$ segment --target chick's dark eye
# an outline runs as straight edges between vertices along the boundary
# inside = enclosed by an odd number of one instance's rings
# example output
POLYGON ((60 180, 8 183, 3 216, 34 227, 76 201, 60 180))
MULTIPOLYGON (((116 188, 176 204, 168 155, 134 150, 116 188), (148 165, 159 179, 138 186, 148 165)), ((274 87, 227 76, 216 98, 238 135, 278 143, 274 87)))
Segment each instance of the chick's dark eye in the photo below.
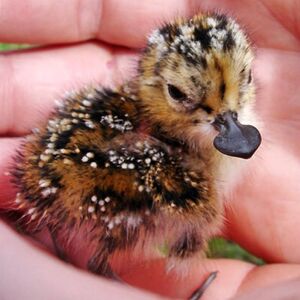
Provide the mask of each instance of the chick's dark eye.
POLYGON ((248 84, 250 84, 252 80, 252 74, 251 69, 248 76, 248 84))
POLYGON ((187 95, 180 90, 176 87, 174 85, 168 84, 168 90, 169 94, 174 100, 179 101, 183 101, 187 99, 187 95))

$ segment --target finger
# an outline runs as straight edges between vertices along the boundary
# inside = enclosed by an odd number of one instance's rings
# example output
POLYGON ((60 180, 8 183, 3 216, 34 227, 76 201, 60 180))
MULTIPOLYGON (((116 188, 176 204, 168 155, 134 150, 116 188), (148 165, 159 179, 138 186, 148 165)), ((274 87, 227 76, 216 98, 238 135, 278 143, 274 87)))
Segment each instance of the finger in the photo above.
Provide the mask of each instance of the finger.
POLYGON ((163 20, 175 15, 179 12, 185 14, 187 9, 189 8, 187 2, 183 0, 177 0, 175 6, 172 0, 163 1, 157 0, 146 1, 132 0, 128 1, 124 0, 111 0, 107 1, 101 0, 91 0, 85 1, 75 0, 71 2, 67 0, 51 2, 34 0, 27 1, 17 0, 3 0, 1 3, 0 28, 0 40, 7 42, 21 42, 37 44, 74 42, 97 38, 121 45, 130 46, 140 46, 144 41, 145 34, 155 25, 159 24, 163 20))
POLYGON ((252 290, 242 294, 242 295, 233 298, 232 300, 250 300, 254 299, 273 300, 295 299, 299 299, 300 293, 300 278, 290 280, 274 284, 267 287, 252 290))
MULTIPOLYGON (((8 295, 6 299, 17 299, 25 297, 32 299, 95 299, 104 298, 117 299, 121 298, 138 299, 152 299, 148 294, 129 289, 109 282, 99 277, 95 277, 61 262, 53 258, 43 251, 29 244, 5 225, 0 222, 0 261, 2 273, 0 283, 1 295, 8 295), (19 272, 20 268, 27 272, 19 272)), ((129 282, 141 287, 169 297, 186 298, 200 285, 207 274, 215 270, 219 271, 217 279, 211 284, 202 299, 226 299, 249 291, 296 278, 300 276, 300 265, 268 265, 261 267, 255 267, 245 262, 228 260, 203 260, 193 264, 194 268, 189 269, 188 277, 181 277, 173 272, 166 275, 164 262, 156 261, 135 269, 124 278, 129 282)))
POLYGON ((177 270, 176 265, 170 272, 166 272, 166 266, 164 260, 156 260, 143 265, 141 264, 124 272, 122 275, 126 282, 146 290, 152 291, 167 297, 179 299, 188 299, 196 289, 200 287, 210 273, 218 271, 217 277, 206 290, 201 300, 210 299, 216 300, 229 298, 233 295, 243 279, 246 275, 254 266, 242 262, 225 260, 222 262, 218 260, 194 260, 192 264, 187 261, 178 261, 180 266, 177 270), (228 277, 229 268, 232 271, 228 277), (143 276, 138 275, 143 273, 143 276))
POLYGON ((265 7, 273 17, 273 18, 277 20, 292 34, 299 40, 300 36, 300 32, 299 11, 299 2, 294 0, 280 1, 282 0, 263 0, 262 2, 265 7))
POLYGON ((299 116, 300 108, 297 95, 300 91, 298 81, 300 75, 298 67, 300 61, 298 54, 269 50, 259 50, 253 73, 258 82, 257 101, 257 112, 259 119, 263 122, 262 134, 263 140, 262 145, 253 158, 244 162, 245 166, 243 176, 239 176, 240 184, 234 192, 232 197, 226 201, 227 208, 226 218, 229 224, 228 233, 230 237, 253 253, 269 261, 299 262, 300 258, 297 248, 300 222, 299 217, 300 209, 298 200, 300 191, 298 180, 300 178, 299 143, 298 139, 300 126, 299 116), (282 78, 289 78, 283 82, 282 78))
POLYGON ((138 266, 130 271, 125 271, 123 277, 125 281, 147 290, 173 298, 187 299, 203 282, 211 272, 218 271, 217 277, 206 290, 201 300, 211 299, 218 300, 228 299, 236 295, 242 294, 257 288, 261 288, 284 281, 293 279, 300 276, 300 265, 294 265, 283 264, 273 265, 267 265, 259 267, 241 261, 222 259, 215 260, 211 259, 208 260, 198 260, 190 264, 186 261, 179 262, 182 268, 176 269, 176 265, 172 272, 166 273, 165 268, 165 263, 161 260, 138 266), (182 273, 182 269, 186 271, 182 273))
MULTIPOLYGON (((297 280, 299 286, 300 266, 297 264, 271 264, 269 265, 265 265, 260 267, 256 267, 251 270, 246 276, 241 283, 238 289, 237 295, 242 295, 250 292, 254 290, 263 289, 272 286, 274 287, 283 283, 289 281, 297 280)), ((288 299, 284 297, 285 298, 277 298, 280 299, 288 299)), ((267 299, 265 298, 259 298, 262 299, 267 299)), ((255 299, 254 297, 250 299, 255 299)))
POLYGON ((85 299, 121 299, 125 298, 132 299, 157 299, 157 297, 147 293, 123 286, 89 274, 64 263, 54 258, 45 252, 31 245, 0 221, 0 255, 1 275, 0 284, 1 296, 5 299, 64 299, 68 300, 85 299))
POLYGON ((226 217, 228 221, 228 236, 253 253, 262 258, 268 261, 277 262, 300 262, 300 255, 298 250, 300 246, 299 235, 300 221, 299 217, 300 213, 299 199, 300 189, 299 185, 300 171, 300 162, 298 157, 277 145, 268 145, 265 149, 261 149, 261 156, 254 159, 252 167, 248 170, 247 179, 241 181, 235 192, 234 197, 227 202, 226 217))
POLYGON ((257 80, 257 105, 256 109, 259 116, 263 123, 264 131, 264 135, 263 139, 269 143, 286 145, 286 149, 290 150, 300 156, 299 141, 298 137, 300 128, 300 121, 299 117, 300 111, 300 104, 299 100, 300 88, 299 84, 300 74, 300 70, 298 66, 300 65, 300 53, 282 51, 267 49, 260 49, 257 53, 254 68, 254 75, 257 80))
POLYGON ((16 191, 11 181, 12 178, 10 174, 11 168, 13 164, 14 156, 16 154, 16 150, 19 146, 22 140, 18 138, 2 138, 0 141, 0 158, 1 156, 0 165, 0 210, 7 209, 12 209, 14 205, 14 201, 16 193, 16 191))
POLYGON ((1 4, 0 27, 0 40, 8 42, 22 42, 39 44, 50 43, 61 43, 81 41, 96 38, 112 43, 132 47, 140 47, 144 44, 146 35, 164 21, 169 21, 178 15, 185 16, 205 10, 220 10, 237 16, 240 22, 248 28, 256 44, 262 47, 273 47, 283 49, 295 50, 299 49, 299 24, 297 16, 291 19, 291 15, 299 13, 294 0, 282 1, 275 0, 271 1, 234 1, 228 0, 192 1, 177 0, 175 3, 171 0, 162 1, 156 0, 141 1, 137 0, 108 0, 70 1, 43 2, 36 0, 25 1, 17 0, 2 0, 1 4))
POLYGON ((72 89, 77 89, 87 84, 97 83, 106 86, 110 86, 124 80, 125 75, 130 76, 131 71, 134 67, 135 59, 134 61, 133 53, 127 50, 117 49, 113 50, 97 43, 87 43, 66 47, 57 47, 35 50, 31 50, 8 54, 1 54, 0 59, 0 104, 2 115, 0 122, 0 135, 4 136, 11 135, 23 135, 46 118, 53 105, 55 99, 61 99, 63 93, 72 89))

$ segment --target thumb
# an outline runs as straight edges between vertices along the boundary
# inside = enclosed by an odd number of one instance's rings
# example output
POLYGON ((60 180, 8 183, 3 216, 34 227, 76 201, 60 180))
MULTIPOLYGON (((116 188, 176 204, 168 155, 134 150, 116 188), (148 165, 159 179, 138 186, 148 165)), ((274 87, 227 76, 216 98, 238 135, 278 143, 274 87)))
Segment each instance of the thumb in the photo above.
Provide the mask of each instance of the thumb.
POLYGON ((273 264, 261 266, 256 266, 242 261, 225 259, 205 259, 192 264, 187 276, 181 276, 174 271, 167 273, 165 271, 165 264, 163 260, 157 260, 145 265, 137 266, 129 271, 125 271, 122 277, 126 282, 144 289, 169 297, 174 298, 187 299, 195 290, 201 286, 204 281, 211 272, 218 271, 217 277, 206 290, 201 300, 222 300, 231 298, 249 292, 258 288, 264 288, 273 284, 277 284, 300 276, 300 266, 289 264, 273 264))

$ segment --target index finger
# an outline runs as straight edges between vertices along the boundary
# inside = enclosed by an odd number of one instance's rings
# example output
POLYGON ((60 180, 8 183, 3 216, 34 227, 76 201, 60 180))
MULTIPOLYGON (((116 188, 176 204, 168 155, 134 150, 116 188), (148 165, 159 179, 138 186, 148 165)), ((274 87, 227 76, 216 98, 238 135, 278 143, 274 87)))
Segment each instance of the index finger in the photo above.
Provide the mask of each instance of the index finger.
POLYGON ((73 0, 49 1, 29 0, 25 1, 19 0, 0 0, 0 39, 4 42, 11 42, 39 44, 65 43, 96 39, 111 43, 128 47, 140 47, 144 45, 146 35, 154 28, 179 16, 188 16, 205 10, 226 12, 236 17, 241 25, 247 28, 257 46, 263 47, 292 50, 300 50, 299 34, 298 9, 296 1, 262 0, 247 0, 243 1, 223 0, 213 0, 207 1, 187 0, 143 0, 73 0))
POLYGON ((180 0, 175 1, 171 0, 162 1, 158 0, 145 1, 135 0, 84 0, 86 1, 76 0, 47 1, 31 0, 26 1, 18 0, 2 0, 0 6, 0 40, 3 42, 12 42, 38 44, 62 43, 75 42, 98 38, 104 41, 131 47, 141 46, 145 38, 145 34, 164 20, 168 20, 173 16, 179 13, 186 14, 187 10, 191 8, 188 1, 180 0))

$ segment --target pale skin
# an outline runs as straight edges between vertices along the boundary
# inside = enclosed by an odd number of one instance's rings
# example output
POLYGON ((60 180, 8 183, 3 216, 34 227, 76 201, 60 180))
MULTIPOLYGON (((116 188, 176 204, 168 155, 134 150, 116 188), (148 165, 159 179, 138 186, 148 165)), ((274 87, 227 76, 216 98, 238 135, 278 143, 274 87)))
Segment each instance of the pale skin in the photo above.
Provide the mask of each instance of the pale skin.
MULTIPOLYGON (((226 203, 226 220, 223 234, 270 263, 260 268, 244 262, 229 260, 202 260, 187 278, 176 281, 174 274, 164 275, 164 261, 155 261, 147 266, 141 265, 123 270, 122 277, 129 282, 165 296, 175 298, 186 298, 202 281, 209 272, 219 270, 218 277, 205 293, 203 299, 288 299, 300 298, 300 198, 300 147, 299 142, 300 114, 300 24, 300 1, 262 0, 205 0, 201 1, 159 0, 144 1, 136 0, 42 1, 1 0, 0 41, 5 42, 20 42, 47 45, 41 49, 1 54, 0 59, 0 105, 1 109, 0 128, 0 209, 6 209, 11 207, 15 192, 4 174, 21 139, 47 115, 62 92, 92 82, 100 82, 105 85, 120 82, 132 74, 138 48, 143 46, 146 34, 163 20, 168 20, 177 15, 191 15, 202 10, 219 9, 238 17, 238 21, 243 24, 257 48, 254 69, 254 76, 258 86, 256 111, 266 127, 262 130, 263 145, 248 163, 247 172, 226 203)), ((0 290, 5 299, 102 299, 157 299, 161 297, 144 291, 126 287, 89 274, 64 263, 34 245, 0 222, 0 290)), ((49 245, 49 240, 42 236, 43 242, 49 245)))

